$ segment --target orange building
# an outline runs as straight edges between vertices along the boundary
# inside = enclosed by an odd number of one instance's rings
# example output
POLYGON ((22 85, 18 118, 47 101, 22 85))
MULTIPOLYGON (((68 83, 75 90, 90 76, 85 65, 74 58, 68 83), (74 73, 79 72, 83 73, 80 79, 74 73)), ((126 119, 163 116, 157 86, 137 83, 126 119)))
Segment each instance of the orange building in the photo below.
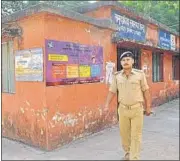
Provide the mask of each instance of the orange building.
POLYGON ((179 35, 170 31, 165 25, 162 25, 151 19, 142 16, 116 2, 98 2, 88 7, 76 8, 73 12, 62 8, 53 7, 46 4, 41 4, 13 14, 2 19, 2 135, 6 137, 12 138, 47 150, 51 150, 78 138, 83 137, 100 130, 106 127, 117 123, 116 111, 117 100, 115 99, 111 105, 111 113, 109 117, 105 117, 102 110, 107 94, 112 72, 108 68, 108 64, 114 71, 122 69, 119 63, 119 57, 124 50, 131 50, 135 55, 135 67, 144 70, 150 86, 152 98, 152 106, 154 107, 179 96, 179 35))

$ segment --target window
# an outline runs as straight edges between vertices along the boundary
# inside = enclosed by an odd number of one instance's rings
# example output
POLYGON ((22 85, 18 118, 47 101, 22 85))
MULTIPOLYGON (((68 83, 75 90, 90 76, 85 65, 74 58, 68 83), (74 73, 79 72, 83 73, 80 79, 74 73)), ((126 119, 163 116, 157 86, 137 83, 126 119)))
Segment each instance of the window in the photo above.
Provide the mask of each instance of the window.
POLYGON ((179 56, 173 56, 172 62, 172 66, 173 72, 172 70, 173 76, 173 80, 179 80, 179 56))
POLYGON ((162 82, 163 80, 163 53, 155 52, 154 51, 152 58, 153 59, 152 61, 153 67, 152 65, 153 71, 152 69, 153 74, 152 72, 153 78, 153 82, 162 82))
POLYGON ((10 93, 14 93, 15 91, 15 74, 14 76, 15 70, 14 60, 13 49, 13 42, 11 41, 3 43, 2 44, 2 92, 10 93))

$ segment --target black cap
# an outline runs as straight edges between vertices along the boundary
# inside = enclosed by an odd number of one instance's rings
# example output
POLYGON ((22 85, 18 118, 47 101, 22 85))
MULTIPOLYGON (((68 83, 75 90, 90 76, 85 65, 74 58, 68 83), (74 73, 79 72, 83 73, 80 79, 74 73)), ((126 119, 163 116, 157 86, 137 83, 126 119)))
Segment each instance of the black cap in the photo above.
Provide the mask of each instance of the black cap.
POLYGON ((133 53, 130 51, 125 51, 127 52, 123 52, 120 57, 120 60, 122 60, 122 58, 127 57, 135 58, 133 57, 133 53))

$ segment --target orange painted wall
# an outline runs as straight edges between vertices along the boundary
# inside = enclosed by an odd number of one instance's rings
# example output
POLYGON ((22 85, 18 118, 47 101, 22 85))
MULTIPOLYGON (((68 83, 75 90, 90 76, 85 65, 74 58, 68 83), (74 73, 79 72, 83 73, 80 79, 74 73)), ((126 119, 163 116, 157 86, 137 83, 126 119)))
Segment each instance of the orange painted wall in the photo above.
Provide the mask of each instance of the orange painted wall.
POLYGON ((179 81, 175 80, 173 80, 172 75, 172 54, 170 53, 164 52, 164 57, 163 61, 164 65, 163 72, 164 78, 163 82, 153 82, 152 79, 152 51, 150 50, 142 49, 141 54, 141 67, 143 70, 143 66, 146 65, 148 66, 148 70, 144 71, 146 75, 148 83, 150 87, 150 91, 152 99, 152 105, 153 107, 161 104, 167 101, 168 100, 170 100, 178 95, 179 91, 179 81))
MULTIPOLYGON (((103 121, 105 121, 101 113, 102 111, 102 107, 105 101, 106 96, 108 87, 103 83, 94 83, 90 84, 81 84, 62 86, 46 87, 46 91, 47 105, 49 107, 48 124, 48 129, 49 133, 48 138, 49 141, 48 148, 51 149, 55 147, 59 144, 63 144, 72 140, 76 138, 81 137, 87 134, 98 130, 103 127, 103 121), (67 118, 69 120, 67 123, 67 118)), ((110 39, 111 31, 109 30, 103 30, 91 25, 84 23, 75 21, 59 16, 55 16, 51 14, 47 14, 45 17, 45 39, 72 42, 91 45, 99 45, 103 47, 104 61, 110 61, 116 62, 116 46, 109 43, 112 40, 110 39)), ((105 73, 105 62, 104 64, 104 75, 105 73)), ((115 103, 113 107, 115 108, 115 103)))
MULTIPOLYGON (((53 149, 74 139, 99 130, 109 123, 109 124, 116 123, 116 113, 112 113, 111 117, 106 120, 102 114, 102 110, 101 109, 104 103, 108 90, 108 86, 103 83, 99 83, 63 86, 46 87, 45 82, 16 82, 16 94, 2 94, 3 110, 2 109, 3 119, 2 117, 3 125, 3 135, 9 137, 23 141, 45 149, 53 149)), ((44 51, 44 62, 45 62, 45 39, 73 42, 77 43, 93 45, 99 45, 103 47, 104 61, 112 61, 116 63, 116 45, 110 44, 112 31, 104 29, 104 30, 88 24, 71 20, 63 17, 45 13, 41 13, 33 16, 22 19, 18 22, 23 29, 23 34, 22 39, 17 40, 17 37, 14 42, 14 51, 38 47, 42 47, 44 51)), ((112 104, 112 108, 116 109, 116 99, 112 104)), ((44 64, 44 72, 46 69, 46 65, 44 64)), ((44 73, 44 80, 45 78, 45 71, 44 73)))
POLYGON ((138 16, 133 13, 129 12, 125 9, 121 8, 120 10, 118 7, 114 6, 104 6, 106 7, 102 7, 95 9, 97 10, 90 11, 86 13, 83 14, 96 18, 111 18, 111 10, 116 10, 120 12, 120 13, 125 15, 129 17, 131 17, 135 19, 137 19, 141 21, 146 21, 144 20, 143 20, 138 16))
POLYGON ((146 36, 146 40, 150 41, 150 43, 151 41, 153 46, 157 46, 158 42, 158 27, 154 25, 150 24, 147 25, 146 36))
MULTIPOLYGON (((28 144, 32 144, 36 146, 41 146, 42 148, 46 148, 46 137, 47 133, 46 128, 47 121, 46 117, 46 108, 47 110, 46 101, 45 90, 46 90, 44 82, 21 82, 15 81, 15 94, 2 93, 2 136, 6 136, 23 141, 27 142, 28 144)), ((23 29, 23 34, 22 39, 14 39, 14 55, 16 50, 20 50, 32 48, 44 48, 44 13, 21 19, 18 23, 23 29)))

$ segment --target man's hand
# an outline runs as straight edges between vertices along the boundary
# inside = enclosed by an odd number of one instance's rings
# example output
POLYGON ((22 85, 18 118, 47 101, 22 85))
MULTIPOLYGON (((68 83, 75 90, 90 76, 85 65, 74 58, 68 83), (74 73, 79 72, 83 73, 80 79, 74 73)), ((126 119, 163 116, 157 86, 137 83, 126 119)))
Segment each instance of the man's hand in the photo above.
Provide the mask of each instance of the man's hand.
POLYGON ((105 104, 103 110, 104 112, 105 110, 105 112, 109 110, 109 105, 107 104, 105 104))
POLYGON ((109 106, 108 104, 105 104, 103 108, 103 112, 104 114, 105 120, 108 118, 110 113, 109 106))
POLYGON ((103 105, 103 110, 102 108, 104 115, 105 113, 105 120, 107 117, 107 115, 108 117, 110 112, 109 105, 110 104, 112 100, 115 95, 115 93, 109 92, 104 106, 103 105))
POLYGON ((151 109, 152 108, 146 108, 145 113, 146 116, 150 116, 152 112, 151 109))
POLYGON ((114 97, 115 94, 111 92, 109 92, 104 106, 103 109, 103 111, 108 111, 110 102, 111 102, 113 97, 114 97))

